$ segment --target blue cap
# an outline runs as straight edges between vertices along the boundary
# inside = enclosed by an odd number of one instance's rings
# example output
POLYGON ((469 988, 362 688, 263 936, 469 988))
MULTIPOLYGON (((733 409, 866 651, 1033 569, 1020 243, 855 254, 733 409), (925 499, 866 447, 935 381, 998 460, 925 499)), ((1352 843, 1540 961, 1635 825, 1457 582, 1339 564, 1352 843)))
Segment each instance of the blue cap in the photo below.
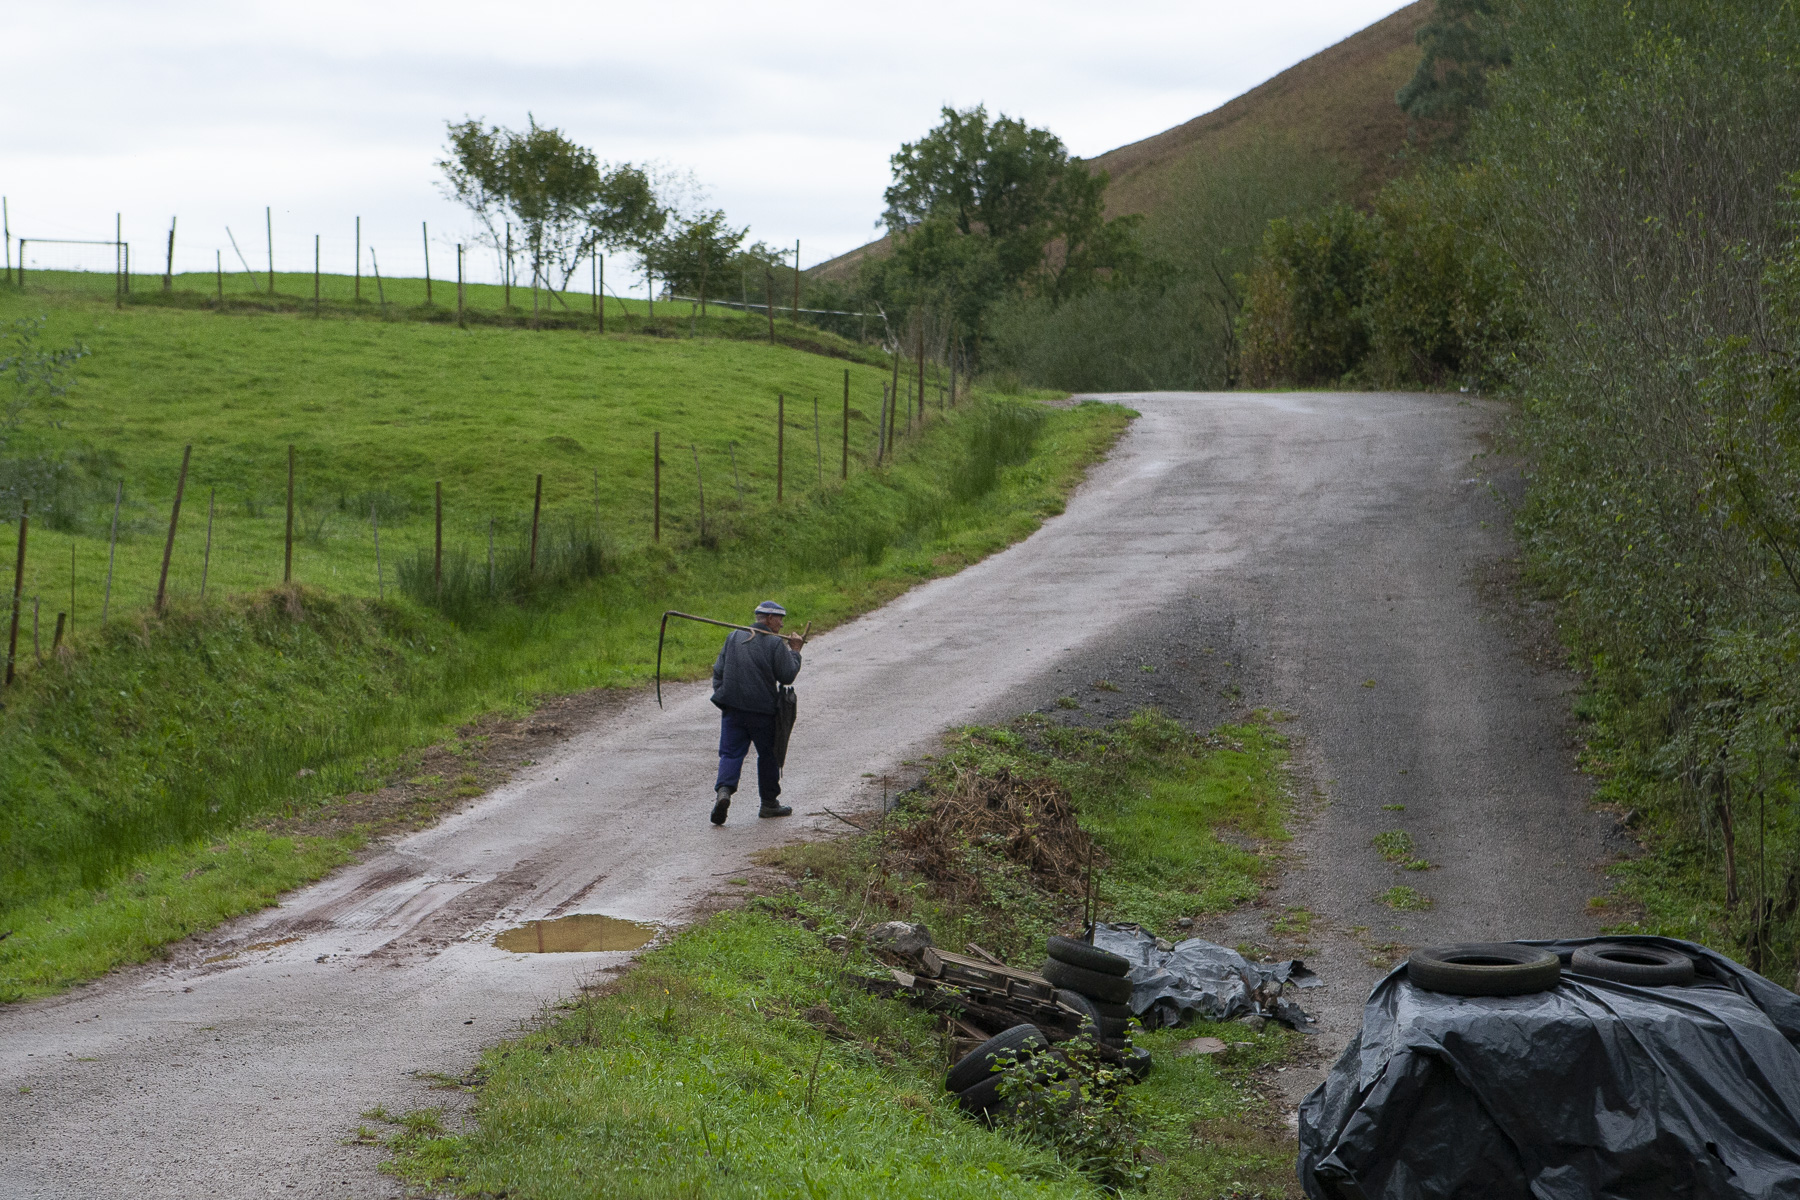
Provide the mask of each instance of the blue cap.
POLYGON ((773 600, 767 600, 758 605, 754 611, 758 615, 786 615, 785 608, 773 600))

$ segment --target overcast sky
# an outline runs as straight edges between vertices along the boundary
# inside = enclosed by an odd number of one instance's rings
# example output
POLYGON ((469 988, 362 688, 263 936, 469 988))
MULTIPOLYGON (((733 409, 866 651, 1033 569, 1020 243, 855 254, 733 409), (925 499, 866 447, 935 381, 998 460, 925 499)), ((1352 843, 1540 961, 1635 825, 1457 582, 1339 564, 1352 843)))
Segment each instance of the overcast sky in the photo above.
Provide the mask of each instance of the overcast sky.
POLYGON ((377 246, 384 274, 419 274, 422 220, 430 223, 435 275, 453 269, 447 248, 469 232, 469 219, 436 188, 445 121, 468 115, 515 127, 531 113, 612 161, 657 161, 692 173, 734 222, 774 245, 800 242, 807 267, 872 238, 892 152, 934 125, 939 106, 980 104, 1055 130, 1076 154, 1091 156, 1189 120, 1402 6, 1394 0, 1144 0, 1107 6, 1051 0, 1028 4, 933 0, 903 8, 814 3, 512 4, 317 1, 296 4, 65 0, 7 6, 0 177, 14 237, 107 238, 120 211, 136 271, 159 271, 170 216, 178 213, 177 269, 212 269, 215 248, 232 261, 227 225, 253 265, 265 262, 264 205, 272 206, 277 270, 310 269, 313 234, 322 234, 325 270, 350 270, 354 217, 362 216, 364 247, 377 246))

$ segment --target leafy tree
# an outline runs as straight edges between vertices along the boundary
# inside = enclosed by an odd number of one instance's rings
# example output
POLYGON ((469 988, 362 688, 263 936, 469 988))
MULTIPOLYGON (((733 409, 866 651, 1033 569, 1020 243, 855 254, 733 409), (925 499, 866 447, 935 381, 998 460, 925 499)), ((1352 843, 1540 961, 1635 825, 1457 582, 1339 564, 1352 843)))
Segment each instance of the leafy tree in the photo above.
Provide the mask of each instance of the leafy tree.
POLYGON ((517 224, 536 277, 549 284, 552 271, 560 274, 564 288, 579 262, 596 249, 643 249, 664 227, 669 217, 645 171, 630 164, 603 165, 592 151, 568 139, 559 129, 540 127, 529 117, 526 131, 512 131, 472 119, 448 124, 447 154, 437 165, 444 172, 446 195, 468 207, 485 229, 487 243, 497 248, 505 244, 499 226, 509 220, 517 224))
MULTIPOLYGON (((672 288, 704 299, 731 290, 746 266, 742 244, 749 229, 729 227, 723 211, 716 210, 689 218, 673 218, 671 229, 644 251, 648 265, 653 267, 657 278, 664 280, 672 288)), ((759 262, 755 268, 760 279, 763 268, 759 262)))
POLYGON ((1424 52, 1412 78, 1396 93, 1397 104, 1416 120, 1437 125, 1452 142, 1461 137, 1474 113, 1486 105, 1489 73, 1510 63, 1511 53, 1499 12, 1500 0, 1437 0, 1433 16, 1415 37, 1424 52))
POLYGON ((884 221, 897 244, 892 259, 873 268, 872 290, 898 302, 953 307, 963 326, 975 326, 988 305, 1008 293, 1031 293, 1059 300, 1082 291, 1106 273, 1126 271, 1136 263, 1135 218, 1104 219, 1105 172, 1091 172, 1052 132, 1006 116, 990 119, 983 105, 964 110, 944 107, 940 124, 918 141, 904 144, 891 160, 894 181, 885 194, 884 221))

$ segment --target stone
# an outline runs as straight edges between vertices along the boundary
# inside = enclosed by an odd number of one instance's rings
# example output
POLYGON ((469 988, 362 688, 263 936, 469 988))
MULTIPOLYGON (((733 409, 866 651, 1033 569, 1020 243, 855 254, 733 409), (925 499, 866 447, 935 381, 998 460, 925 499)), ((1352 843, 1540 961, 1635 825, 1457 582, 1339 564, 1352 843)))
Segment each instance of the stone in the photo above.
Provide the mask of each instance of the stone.
POLYGON ((1225 1042, 1217 1038, 1201 1036, 1178 1043, 1176 1047, 1176 1056, 1187 1057, 1217 1054, 1226 1051, 1229 1047, 1225 1042))
POLYGON ((1158 950, 1164 952, 1169 952, 1173 950, 1174 946, 1172 942, 1162 938, 1157 938, 1155 943, 1158 950))
POLYGON ((1253 1014, 1237 1019, 1237 1023, 1244 1026, 1254 1032, 1259 1032, 1266 1026, 1266 1019, 1258 1014, 1253 1014))
POLYGON ((1189 930, 1193 927, 1194 923, 1193 919, 1189 917, 1183 917, 1176 920, 1175 925, 1182 930, 1189 930))
POLYGON ((866 945, 872 953, 891 955, 904 959, 913 959, 933 944, 930 932, 922 925, 891 920, 875 926, 866 934, 866 945))

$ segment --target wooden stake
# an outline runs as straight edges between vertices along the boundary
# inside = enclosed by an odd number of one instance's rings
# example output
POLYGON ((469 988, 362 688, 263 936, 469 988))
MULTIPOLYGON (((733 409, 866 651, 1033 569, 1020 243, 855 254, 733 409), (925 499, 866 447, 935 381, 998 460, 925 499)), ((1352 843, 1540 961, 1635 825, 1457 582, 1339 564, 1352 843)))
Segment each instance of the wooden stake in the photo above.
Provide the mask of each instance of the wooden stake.
POLYGON ((315 234, 315 255, 314 288, 315 316, 319 316, 321 300, 320 244, 320 235, 315 234))
POLYGON ((926 393, 924 325, 922 313, 917 336, 917 375, 918 379, 916 418, 919 424, 923 424, 923 412, 926 393))
POLYGON ((172 506, 170 525, 166 540, 155 604, 155 609, 159 614, 164 610, 166 601, 166 587, 173 547, 177 529, 180 510, 191 453, 191 444, 184 447, 183 459, 178 476, 177 488, 172 506))
POLYGON ((699 502, 700 537, 704 543, 706 536, 706 519, 705 515, 703 478, 696 444, 690 444, 696 468, 697 487, 699 502))
POLYGON ((773 321, 773 290, 772 271, 765 267, 765 304, 768 322, 769 340, 772 346, 776 342, 773 321))
POLYGON ((355 238, 353 268, 354 276, 354 286, 353 299, 360 303, 360 216, 356 216, 355 221, 355 238))
POLYGON ((52 654, 53 658, 60 649, 65 631, 66 613, 59 611, 53 636, 52 654))
POLYGON ((847 482, 848 469, 849 424, 850 414, 850 370, 845 368, 844 374, 843 405, 841 479, 847 482))
POLYGON ((115 213, 115 308, 122 308, 122 302, 124 290, 122 247, 122 214, 115 213))
POLYGON ((597 302, 597 314, 598 332, 604 334, 604 268, 603 257, 596 251, 595 260, 595 291, 597 302))
POLYGON ((217 285, 217 297, 218 303, 222 308, 223 300, 222 250, 215 250, 215 265, 217 285))
POLYGON ((23 570, 26 557, 29 505, 29 500, 23 500, 21 506, 14 585, 13 589, 10 630, 4 682, 9 686, 14 682, 18 632, 21 614, 23 570))
POLYGON ((660 431, 653 434, 653 541, 660 543, 660 431))
POLYGON ((434 594, 441 594, 442 556, 442 492, 441 481, 434 481, 434 594))
POLYGON ((797 237, 796 244, 796 251, 793 312, 793 319, 797 325, 800 319, 800 296, 801 288, 800 267, 801 243, 797 237))
POLYGON ((509 313, 511 309, 510 297, 513 251, 509 221, 505 225, 505 260, 503 264, 503 310, 509 313))
POLYGON ((432 280, 430 270, 428 227, 427 222, 422 221, 421 226, 424 251, 424 261, 426 292, 426 303, 428 307, 432 305, 432 280))
POLYGON ((540 472, 536 478, 530 542, 528 573, 534 576, 537 557, 539 528, 542 494, 543 476, 540 472))
POLYGON ((777 501, 779 505, 783 500, 784 476, 785 426, 784 412, 785 408, 785 393, 778 393, 777 482, 777 501))
POLYGON ((216 488, 209 489, 208 515, 203 560, 203 570, 199 593, 200 600, 204 602, 210 563, 210 552, 212 543, 216 494, 216 488))
POLYGON ((163 279, 163 291, 168 294, 172 289, 172 262, 176 233, 177 218, 172 216, 168 239, 165 272, 163 279))
POLYGON ((291 442, 288 448, 287 491, 286 496, 286 520, 284 548, 284 584, 291 582, 292 573, 294 510, 295 447, 291 442))
POLYGON ((892 369, 892 383, 890 400, 887 411, 887 432, 886 443, 890 450, 893 444, 894 424, 894 414, 898 404, 900 365, 903 354, 903 344, 900 339, 904 335, 896 332, 892 369))
POLYGON ((457 321, 459 328, 464 327, 464 307, 465 303, 464 292, 465 287, 464 278, 464 245, 459 243, 457 247, 457 321))
POLYGON ((822 452, 822 442, 819 400, 815 394, 813 406, 815 422, 815 460, 819 486, 822 491, 823 485, 822 452))
POLYGON ((273 297, 275 293, 275 284, 273 258, 272 233, 272 207, 265 207, 266 229, 266 240, 268 255, 269 294, 273 297))
POLYGON ((115 500, 115 509, 112 521, 109 548, 108 570, 103 595, 102 624, 106 623, 110 597, 110 588, 113 577, 119 516, 122 502, 123 485, 122 480, 118 482, 115 500))
POLYGON ((375 248, 371 245, 371 258, 373 272, 378 290, 378 304, 385 315, 385 296, 383 283, 379 270, 377 253, 375 248))
POLYGON ((70 601, 69 610, 70 632, 72 637, 76 608, 76 547, 71 541, 70 552, 71 569, 70 574, 70 601))

